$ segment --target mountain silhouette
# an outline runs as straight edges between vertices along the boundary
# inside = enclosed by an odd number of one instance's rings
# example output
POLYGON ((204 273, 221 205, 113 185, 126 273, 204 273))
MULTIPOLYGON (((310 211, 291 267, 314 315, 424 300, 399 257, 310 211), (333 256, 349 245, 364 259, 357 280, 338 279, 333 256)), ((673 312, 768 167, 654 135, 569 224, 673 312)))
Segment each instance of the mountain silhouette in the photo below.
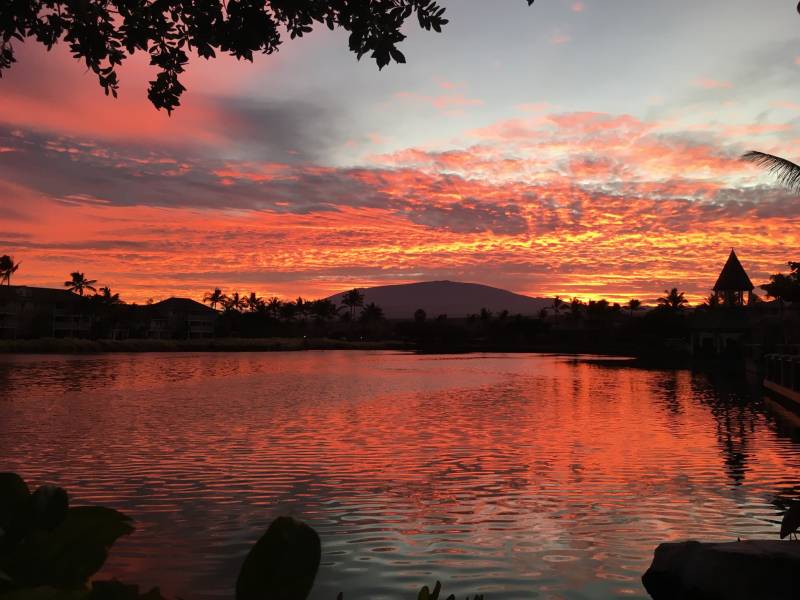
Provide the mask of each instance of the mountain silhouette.
MULTIPOLYGON (((382 308, 387 318, 412 318, 415 311, 421 307, 431 319, 443 314, 449 317, 465 317, 470 314, 474 314, 485 308, 495 313, 507 310, 512 314, 535 315, 543 308, 553 305, 551 299, 529 297, 498 288, 480 284, 449 281, 429 281, 404 284, 381 286, 359 289, 364 295, 364 304, 373 302, 382 308)), ((345 291, 329 297, 333 301, 340 305, 345 291)))

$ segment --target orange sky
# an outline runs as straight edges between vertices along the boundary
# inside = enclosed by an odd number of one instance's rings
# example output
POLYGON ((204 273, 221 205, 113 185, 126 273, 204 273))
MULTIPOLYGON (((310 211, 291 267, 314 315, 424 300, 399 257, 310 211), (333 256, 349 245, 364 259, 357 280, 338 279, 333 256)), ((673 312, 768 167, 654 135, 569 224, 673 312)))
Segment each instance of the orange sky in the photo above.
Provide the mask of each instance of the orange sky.
MULTIPOLYGON (((771 177, 737 159, 749 147, 792 155, 800 136, 795 120, 799 106, 786 101, 785 88, 777 85, 759 113, 751 105, 734 73, 680 72, 681 94, 654 97, 628 79, 625 89, 647 96, 633 106, 617 97, 575 98, 562 92, 516 90, 514 80, 485 83, 486 74, 471 78, 420 65, 393 77, 351 60, 340 42, 323 36, 251 65, 231 61, 191 64, 183 104, 171 118, 148 105, 143 90, 149 70, 138 58, 125 67, 120 100, 107 99, 88 73, 63 53, 24 48, 18 64, 0 82, 0 226, 0 251, 23 261, 13 283, 59 287, 71 271, 80 270, 134 302, 177 295, 199 298, 212 287, 286 297, 318 297, 353 287, 438 279, 479 282, 531 295, 652 301, 667 287, 679 286, 695 302, 707 294, 732 246, 757 286, 797 257, 800 200, 774 184, 771 177), (304 76, 326 77, 316 62, 333 52, 341 81, 325 80, 323 96, 314 96, 304 76), (494 97, 501 82, 512 98, 506 104, 494 97), (353 90, 357 77, 370 82, 353 90)), ((786 66, 800 82, 800 68, 789 54, 786 66)), ((587 4, 570 18, 588 18, 593 4, 587 4)), ((551 42, 563 53, 573 41, 551 42)))

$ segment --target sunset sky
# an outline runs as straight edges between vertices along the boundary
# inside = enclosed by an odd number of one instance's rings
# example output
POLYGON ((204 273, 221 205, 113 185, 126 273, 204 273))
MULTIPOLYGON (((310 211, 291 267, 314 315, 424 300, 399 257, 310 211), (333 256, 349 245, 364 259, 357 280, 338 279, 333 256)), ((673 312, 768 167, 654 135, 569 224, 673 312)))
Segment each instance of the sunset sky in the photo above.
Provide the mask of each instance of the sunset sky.
POLYGON ((195 59, 188 68, 182 105, 170 118, 147 102, 146 85, 153 72, 140 54, 122 68, 120 98, 106 98, 93 76, 61 47, 49 53, 37 45, 17 46, 19 62, 0 79, 0 250, 23 262, 12 283, 58 287, 76 269, 134 301, 178 295, 199 298, 212 287, 286 297, 318 297, 354 287, 443 279, 484 283, 535 296, 654 300, 666 287, 679 286, 695 301, 708 293, 732 246, 757 286, 799 255, 800 198, 775 184, 773 177, 737 159, 745 150, 758 149, 800 160, 800 17, 792 0, 541 0, 529 9, 523 0, 444 0, 450 22, 441 35, 409 27, 402 48, 409 63, 379 70, 368 58, 359 62, 347 49, 347 34, 320 29, 302 40, 287 41, 278 55, 257 57, 255 64, 195 59))

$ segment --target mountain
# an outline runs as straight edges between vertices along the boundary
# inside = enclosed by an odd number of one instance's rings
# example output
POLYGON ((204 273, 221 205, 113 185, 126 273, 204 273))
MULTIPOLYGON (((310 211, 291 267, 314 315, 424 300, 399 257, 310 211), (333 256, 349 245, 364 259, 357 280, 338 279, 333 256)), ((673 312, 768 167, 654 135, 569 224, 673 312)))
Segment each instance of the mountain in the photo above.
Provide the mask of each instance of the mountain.
MULTIPOLYGON (((552 299, 530 297, 486 285, 448 281, 430 281, 359 289, 364 295, 364 304, 373 302, 382 308, 387 318, 412 318, 415 311, 421 307, 430 318, 445 314, 449 317, 462 317, 478 313, 483 307, 495 313, 507 310, 512 314, 537 315, 541 308, 552 306, 552 299)), ((329 297, 333 301, 340 305, 344 292, 329 297)))

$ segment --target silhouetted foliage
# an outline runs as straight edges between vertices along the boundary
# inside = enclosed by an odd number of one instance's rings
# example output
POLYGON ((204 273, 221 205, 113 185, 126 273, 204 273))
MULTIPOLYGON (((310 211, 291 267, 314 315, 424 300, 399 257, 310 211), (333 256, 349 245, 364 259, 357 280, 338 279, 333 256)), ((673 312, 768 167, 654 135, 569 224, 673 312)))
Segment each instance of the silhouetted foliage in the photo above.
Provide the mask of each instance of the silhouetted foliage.
POLYGON ((783 515, 781 524, 780 537, 782 539, 786 537, 793 536, 797 539, 797 534, 800 529, 800 502, 793 502, 783 515))
POLYGON ((775 298, 783 302, 796 302, 800 301, 800 262, 789 262, 790 274, 785 274, 781 273, 771 275, 769 283, 760 286, 766 293, 770 297, 775 298))
POLYGON ((98 299, 103 305, 108 306, 112 306, 123 303, 120 297, 119 293, 113 293, 109 286, 105 286, 100 288, 99 293, 96 294, 94 298, 98 299))
POLYGON ((4 282, 11 286, 11 277, 18 269, 21 263, 15 263, 12 257, 8 255, 0 256, 0 285, 4 282))
MULTIPOLYGON (((0 596, 20 600, 164 600, 157 587, 140 594, 138 586, 116 581, 89 581, 102 567, 112 546, 121 536, 131 534, 134 529, 130 518, 115 510, 103 507, 69 507, 68 494, 63 488, 47 485, 39 487, 32 495, 23 479, 14 473, 0 473, 0 596)), ((244 558, 236 583, 235 600, 305 600, 310 595, 321 559, 321 540, 313 528, 290 517, 277 517, 244 558)), ((419 593, 418 600, 439 600, 442 585, 437 581, 432 592, 426 585, 419 593)), ((474 600, 483 600, 479 594, 474 600)), ((341 592, 337 599, 344 600, 341 592)))
POLYGON ((212 309, 216 309, 218 305, 222 304, 225 298, 225 297, 220 288, 215 288, 213 292, 207 293, 204 296, 203 301, 211 306, 212 309))
POLYGON ((77 589, 85 587, 90 577, 100 570, 106 559, 109 548, 120 537, 134 531, 129 518, 113 509, 101 507, 70 508, 66 491, 54 486, 41 486, 32 495, 23 480, 14 473, 0 473, 0 524, 2 528, 0 535, 0 570, 7 576, 3 584, 9 589, 47 587, 59 589, 77 589))
POLYGON ((673 288, 670 290, 665 290, 665 296, 658 298, 658 304, 660 308, 675 311, 680 310, 688 305, 688 301, 686 300, 684 292, 679 292, 677 288, 673 288))
POLYGON ((350 319, 352 320, 354 316, 356 308, 363 306, 364 296, 358 289, 353 289, 344 294, 342 300, 342 304, 346 306, 350 309, 350 319))
POLYGON ((777 178, 778 182, 793 191, 800 192, 800 166, 786 159, 767 153, 756 151, 750 151, 741 156, 744 160, 765 168, 777 178))
POLYGON ((321 557, 321 543, 318 534, 310 527, 289 517, 278 517, 270 525, 266 532, 251 549, 242 565, 236 584, 236 600, 262 600, 266 598, 277 600, 292 600, 308 597, 317 573, 321 557))
POLYGON ((15 62, 14 41, 34 40, 50 49, 59 42, 66 42, 72 55, 83 62, 97 77, 106 94, 117 95, 118 85, 117 69, 129 55, 139 51, 149 53, 150 64, 160 69, 155 79, 149 83, 148 97, 155 107, 170 112, 180 104, 180 96, 186 90, 179 79, 193 50, 200 57, 211 59, 221 52, 251 62, 255 53, 271 54, 278 51, 286 33, 292 39, 307 35, 317 24, 349 31, 349 48, 359 58, 368 54, 381 69, 391 61, 405 63, 405 57, 396 46, 406 38, 401 30, 408 19, 415 15, 421 28, 438 32, 449 22, 443 17, 445 10, 432 0, 290 0, 205 0, 201 2, 186 2, 178 0, 149 0, 144 2, 124 0, 9 0, 0 4, 0 75, 15 62))
POLYGON ((71 273, 71 280, 64 282, 64 286, 68 288, 71 291, 83 297, 85 292, 86 291, 96 292, 94 285, 98 281, 87 279, 84 273, 76 271, 71 273))

